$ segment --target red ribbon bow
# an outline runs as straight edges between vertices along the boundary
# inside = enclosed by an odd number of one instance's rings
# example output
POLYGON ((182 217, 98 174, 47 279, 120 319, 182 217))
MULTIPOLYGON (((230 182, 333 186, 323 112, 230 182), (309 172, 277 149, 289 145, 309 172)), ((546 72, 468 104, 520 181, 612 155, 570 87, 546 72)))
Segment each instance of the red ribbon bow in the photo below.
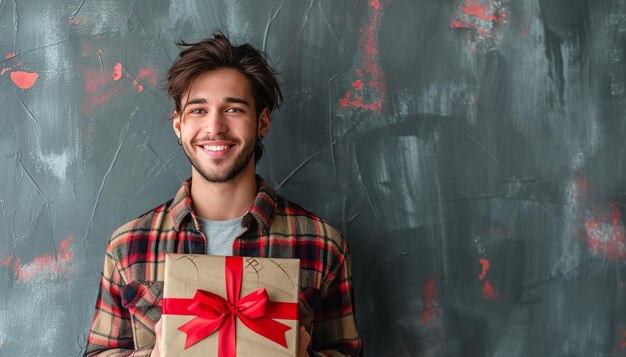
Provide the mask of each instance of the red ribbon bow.
POLYGON ((298 303, 271 302, 265 288, 259 289, 240 299, 241 280, 243 269, 243 257, 226 257, 225 264, 227 300, 220 296, 208 291, 198 289, 193 299, 175 298, 163 298, 163 314, 193 315, 197 316, 177 329, 187 334, 185 349, 191 346, 219 330, 218 351, 218 357, 236 357, 236 339, 235 318, 238 317, 242 323, 253 331, 287 348, 285 333, 292 328, 272 319, 274 318, 294 320, 298 318, 298 303))

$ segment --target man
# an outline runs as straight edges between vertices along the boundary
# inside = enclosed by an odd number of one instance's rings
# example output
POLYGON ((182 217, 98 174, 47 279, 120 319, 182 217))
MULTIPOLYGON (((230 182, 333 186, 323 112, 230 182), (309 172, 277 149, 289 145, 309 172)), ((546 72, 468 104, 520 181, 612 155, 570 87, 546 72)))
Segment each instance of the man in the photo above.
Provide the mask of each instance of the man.
POLYGON ((89 336, 86 356, 114 355, 159 356, 161 306, 165 253, 180 253, 295 258, 301 259, 299 356, 314 355, 327 356, 360 355, 361 343, 354 318, 349 250, 346 243, 337 230, 310 212, 279 196, 255 172, 255 165, 263 153, 262 139, 267 135, 270 125, 270 113, 277 107, 282 95, 273 71, 260 52, 249 45, 233 46, 221 32, 199 43, 181 44, 185 48, 168 72, 168 93, 175 102, 173 126, 178 141, 192 165, 192 174, 173 199, 121 227, 114 232, 107 248, 96 311, 89 336))

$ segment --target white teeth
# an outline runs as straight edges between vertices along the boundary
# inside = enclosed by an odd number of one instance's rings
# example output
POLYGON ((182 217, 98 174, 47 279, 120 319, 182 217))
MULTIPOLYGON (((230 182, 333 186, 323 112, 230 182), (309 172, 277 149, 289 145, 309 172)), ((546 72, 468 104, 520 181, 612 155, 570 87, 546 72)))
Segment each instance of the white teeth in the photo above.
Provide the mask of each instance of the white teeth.
POLYGON ((228 145, 212 146, 206 145, 204 146, 203 146, 205 150, 212 151, 220 151, 228 149, 229 146, 228 145))

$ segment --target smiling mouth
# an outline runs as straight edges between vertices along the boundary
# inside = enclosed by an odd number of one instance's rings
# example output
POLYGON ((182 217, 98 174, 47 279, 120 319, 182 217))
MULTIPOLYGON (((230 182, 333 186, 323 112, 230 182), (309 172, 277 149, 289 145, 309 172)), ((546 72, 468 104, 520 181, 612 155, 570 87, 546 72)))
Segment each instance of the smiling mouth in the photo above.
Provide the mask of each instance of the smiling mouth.
POLYGON ((205 150, 215 152, 222 151, 226 150, 230 148, 235 145, 206 145, 202 146, 205 150))

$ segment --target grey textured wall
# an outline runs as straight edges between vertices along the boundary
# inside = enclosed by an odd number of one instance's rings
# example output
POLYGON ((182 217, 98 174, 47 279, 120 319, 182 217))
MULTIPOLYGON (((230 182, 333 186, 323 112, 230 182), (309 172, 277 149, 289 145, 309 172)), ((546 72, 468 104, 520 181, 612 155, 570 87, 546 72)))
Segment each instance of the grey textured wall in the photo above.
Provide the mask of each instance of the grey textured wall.
POLYGON ((626 356, 626 240, 624 232, 626 121, 626 2, 622 0, 515 0, 191 1, 54 1, 0 0, 0 356, 69 356, 82 354, 95 302, 106 243, 114 228, 171 197, 191 171, 166 119, 173 108, 162 90, 164 75, 178 52, 175 40, 199 40, 216 29, 227 30, 238 41, 248 41, 265 50, 278 70, 287 101, 275 115, 259 172, 283 194, 331 221, 345 233, 353 253, 358 321, 367 356, 626 356))

